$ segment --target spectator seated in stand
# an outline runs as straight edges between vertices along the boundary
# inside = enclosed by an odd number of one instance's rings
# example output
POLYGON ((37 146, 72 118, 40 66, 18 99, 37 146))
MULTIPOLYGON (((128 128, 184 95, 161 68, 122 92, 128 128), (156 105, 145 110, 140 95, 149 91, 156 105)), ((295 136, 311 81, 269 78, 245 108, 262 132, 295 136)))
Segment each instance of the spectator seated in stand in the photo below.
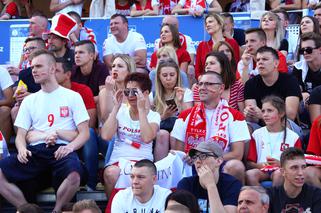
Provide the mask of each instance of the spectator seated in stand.
POLYGON ((0 161, 0 194, 16 207, 26 203, 26 198, 15 184, 21 182, 32 180, 41 174, 49 170, 56 192, 56 200, 54 211, 61 211, 62 206, 71 200, 85 176, 85 170, 79 160, 75 151, 82 147, 89 137, 89 133, 88 122, 89 118, 83 102, 79 94, 59 86, 56 80, 55 74, 56 70, 56 62, 53 54, 45 50, 39 50, 33 53, 31 65, 33 75, 36 83, 41 84, 41 90, 38 92, 29 96, 22 102, 15 124, 18 128, 16 140, 16 146, 19 153, 10 156, 0 161))
POLYGON ((136 66, 136 70, 140 72, 146 72, 146 65, 147 49, 145 40, 143 36, 137 32, 129 31, 128 26, 128 19, 124 15, 118 14, 113 14, 110 19, 110 30, 112 35, 105 40, 103 46, 103 58, 104 62, 109 70, 111 69, 112 61, 114 55, 119 54, 127 54, 135 59, 136 66))
POLYGON ((298 114, 299 103, 302 98, 298 82, 295 77, 287 73, 282 73, 278 72, 279 61, 278 52, 271 47, 263 46, 258 49, 256 53, 257 67, 260 75, 255 76, 247 81, 245 85, 245 105, 244 114, 248 122, 250 122, 251 131, 263 125, 262 118, 262 104, 261 100, 268 95, 276 95, 282 98, 285 102, 286 110, 285 109, 288 124, 300 137, 302 134, 301 129, 294 122, 298 114))
POLYGON ((283 9, 278 9, 280 10, 274 10, 274 13, 276 13, 280 19, 281 25, 285 32, 284 33, 284 37, 288 42, 288 52, 286 57, 287 59, 287 63, 288 65, 292 65, 295 59, 295 55, 297 50, 298 39, 298 35, 289 29, 288 30, 289 24, 289 15, 287 11, 283 9))
POLYGON ((231 67, 233 73, 235 73, 236 79, 237 80, 241 79, 240 78, 239 72, 237 72, 237 64, 235 60, 235 56, 234 51, 230 44, 225 41, 218 41, 213 47, 213 51, 218 52, 224 53, 227 57, 230 63, 231 67))
POLYGON ((131 17, 144 16, 154 16, 159 15, 158 1, 146 0, 134 0, 133 3, 130 8, 130 15, 131 17))
MULTIPOLYGON (((238 63, 237 69, 241 77, 243 83, 245 83, 248 79, 253 77, 259 74, 259 72, 257 68, 257 57, 256 59, 257 51, 258 49, 264 46, 266 46, 267 42, 266 34, 265 33, 262 29, 258 28, 250 28, 245 31, 245 39, 246 43, 245 46, 245 50, 242 55, 241 59, 238 63)), ((279 57, 279 61, 277 69, 277 71, 282 72, 288 72, 288 68, 286 62, 286 58, 281 52, 277 51, 278 57, 279 57)))
MULTIPOLYGON (((20 87, 16 88, 15 100, 16 102, 14 106, 11 111, 11 116, 13 123, 14 123, 20 107, 21 103, 24 99, 24 98, 32 93, 38 92, 41 88, 40 84, 37 84, 34 79, 32 74, 32 70, 31 67, 27 67, 29 68, 24 69, 19 72, 19 76, 17 83, 21 81, 26 85, 26 89, 25 87, 20 87)), ((45 49, 45 43, 41 38, 37 37, 31 37, 26 39, 24 49, 24 56, 26 56, 30 65, 31 62, 30 55, 34 52, 40 49, 45 49)))
POLYGON ((97 182, 98 162, 98 147, 96 138, 97 138, 95 130, 97 121, 97 112, 93 94, 91 90, 88 86, 71 81, 71 64, 67 62, 62 59, 58 59, 56 62, 56 77, 58 84, 64 87, 80 94, 85 105, 89 118, 90 138, 81 149, 79 153, 80 159, 84 162, 85 166, 89 173, 88 177, 87 188, 89 187, 89 190, 95 190, 97 182))
POLYGON ((223 13, 221 14, 224 20, 224 26, 223 31, 224 37, 229 38, 234 38, 237 42, 240 47, 244 45, 245 43, 245 34, 243 29, 237 28, 234 27, 234 19, 231 13, 223 13))
POLYGON ((291 212, 295 211, 310 212, 321 212, 321 189, 309 185, 305 183, 305 179, 306 175, 310 175, 306 167, 306 162, 304 154, 302 150, 294 147, 290 147, 284 151, 281 155, 280 162, 281 168, 280 170, 284 178, 284 183, 280 186, 269 189, 270 204, 269 208, 269 212, 291 212))
MULTIPOLYGON (((125 88, 125 79, 127 75, 136 71, 136 67, 135 62, 131 57, 125 54, 120 54, 115 56, 112 62, 112 67, 110 75, 106 78, 104 87, 99 93, 99 105, 101 116, 100 118, 102 123, 106 121, 114 106, 113 97, 118 90, 124 90, 125 88)), ((126 101, 126 99, 123 99, 124 104, 126 101)))
POLYGON ((52 19, 52 24, 49 32, 45 34, 43 34, 43 40, 47 40, 48 46, 48 50, 54 53, 55 58, 63 58, 68 62, 72 64, 74 64, 74 51, 70 49, 67 45, 70 39, 70 34, 77 29, 77 24, 75 20, 70 16, 67 14, 57 14, 59 15, 55 15, 52 19))
POLYGON ((107 68, 98 58, 96 59, 95 51, 95 47, 93 43, 89 40, 82 40, 75 43, 75 60, 76 66, 73 66, 71 80, 75 82, 81 83, 87 85, 91 89, 94 96, 95 102, 97 105, 99 92, 104 86, 105 80, 109 73, 107 68))
POLYGON ((20 14, 20 9, 18 4, 13 0, 2 0, 1 3, 3 4, 2 11, 0 13, 0 20, 5 20, 19 18, 20 14))
POLYGON ((2 134, 6 142, 9 143, 11 135, 12 135, 12 125, 10 113, 13 102, 13 87, 12 89, 13 82, 7 70, 6 69, 1 67, 0 70, 0 135, 2 131, 2 134))
POLYGON ((168 195, 165 202, 165 213, 172 213, 176 212, 189 213, 199 212, 199 206, 196 198, 191 192, 184 190, 177 190, 168 195))
POLYGON ((286 57, 287 57, 288 51, 288 46, 289 46, 288 42, 284 37, 284 30, 281 22, 279 17, 276 13, 268 11, 261 16, 260 23, 260 28, 263 29, 266 35, 266 45, 275 49, 279 51, 286 57))
MULTIPOLYGON (((187 72, 187 70, 188 66, 191 61, 190 55, 189 54, 186 50, 186 49, 181 46, 180 38, 178 30, 174 25, 165 24, 161 26, 160 36, 161 40, 160 41, 161 46, 169 46, 175 49, 179 65, 180 70, 187 72)), ((155 69, 157 64, 157 53, 156 51, 152 54, 151 58, 150 67, 151 69, 155 69)))
POLYGON ((321 73, 319 72, 321 68, 321 36, 313 32, 308 32, 310 33, 305 33, 301 35, 301 40, 299 48, 299 52, 303 55, 304 59, 294 64, 293 70, 292 74, 296 77, 300 85, 301 90, 304 102, 307 102, 308 98, 309 98, 310 94, 314 88, 321 85, 321 73))
POLYGON ((81 20, 81 16, 77 13, 73 11, 67 13, 70 15, 77 23, 77 29, 70 34, 70 40, 71 44, 69 44, 72 48, 76 42, 83 40, 90 40, 95 46, 95 50, 97 55, 98 55, 98 51, 97 46, 96 36, 92 29, 88 28, 83 26, 83 24, 81 20))
MULTIPOLYGON (((221 75, 223 79, 223 82, 225 87, 223 93, 221 97, 228 101, 228 105, 232 108, 241 112, 243 112, 244 108, 244 84, 240 81, 236 80, 235 72, 232 71, 229 61, 227 57, 224 53, 216 52, 210 52, 206 57, 205 68, 205 72, 215 72, 221 75)), ((200 102, 199 92, 199 88, 196 83, 192 88, 194 97, 194 101, 200 102)))
POLYGON ((100 213, 102 212, 94 200, 82 200, 75 203, 72 208, 72 212, 75 213, 100 213))
POLYGON ((255 213, 268 213, 269 205, 269 197, 266 191, 263 187, 259 186, 243 186, 241 189, 238 200, 237 212, 240 213, 244 212, 255 213))
POLYGON ((115 196, 112 202, 111 213, 126 212, 164 212, 165 205, 165 201, 167 197, 171 192, 170 190, 156 185, 157 177, 157 170, 155 165, 151 160, 144 159, 135 163, 131 171, 130 177, 131 179, 131 187, 125 189, 118 192, 115 196), (126 202, 126 205, 123 203, 126 202))
POLYGON ((222 17, 220 15, 213 13, 214 14, 209 14, 205 17, 205 21, 204 26, 207 32, 210 36, 211 37, 209 41, 201 41, 197 49, 195 68, 195 76, 197 80, 200 75, 204 72, 205 68, 205 59, 207 54, 212 51, 213 47, 213 45, 220 41, 224 41, 228 42, 231 46, 233 48, 235 57, 235 61, 238 62, 240 58, 240 48, 237 42, 232 38, 225 38, 223 34, 224 21, 222 17))
POLYGON ((82 12, 84 0, 51 0, 50 3, 50 8, 49 6, 50 11, 55 13, 58 14, 62 14, 62 13, 66 14, 69 12, 73 11, 78 13, 80 17, 82 14, 82 12))
MULTIPOLYGON (((178 61, 175 49, 169 46, 164 46, 157 50, 156 56, 157 58, 157 64, 155 68, 157 67, 160 62, 166 60, 170 59, 174 61, 178 66, 178 61)), ((182 86, 185 88, 189 88, 190 86, 188 76, 185 71, 180 70, 180 75, 182 79, 182 86)), ((156 73, 156 69, 153 69, 155 70, 150 71, 149 76, 152 82, 152 91, 155 95, 155 89, 156 73)))
POLYGON ((321 3, 317 4, 314 8, 314 16, 313 14, 314 18, 316 18, 318 20, 319 26, 319 31, 321 31, 321 3))
MULTIPOLYGON (((205 72, 200 78, 198 83, 199 91, 200 104, 195 104, 193 108, 181 112, 177 120, 171 133, 171 137, 176 138, 176 150, 180 150, 186 153, 191 149, 203 141, 212 140, 213 143, 218 143, 224 151, 223 159, 226 161, 222 169, 224 172, 234 176, 242 182, 244 182, 244 177, 245 169, 242 161, 244 150, 244 142, 250 139, 250 137, 244 116, 238 111, 228 106, 227 100, 221 98, 225 88, 224 82, 221 75, 215 72, 205 72)), ((191 163, 187 157, 186 161, 191 163)))
POLYGON ((185 15, 187 14, 192 15, 197 17, 201 16, 205 13, 210 12, 218 13, 222 12, 222 8, 218 0, 209 0, 193 1, 179 0, 177 4, 172 10, 171 14, 178 14, 185 15))
POLYGON ((299 52, 300 47, 301 43, 301 35, 305 33, 313 32, 317 34, 320 34, 319 24, 317 19, 311 16, 303 16, 300 22, 299 38, 298 38, 296 46, 296 51, 294 57, 295 62, 298 61, 300 61, 304 59, 303 55, 299 52))
POLYGON ((211 140, 199 143, 196 147, 191 149, 188 154, 193 161, 198 176, 184 177, 178 184, 177 189, 180 190, 182 189, 191 192, 197 198, 201 212, 208 212, 212 211, 219 212, 236 212, 237 206, 237 201, 242 184, 237 179, 230 175, 221 172, 220 167, 223 162, 223 151, 221 146, 211 140))
POLYGON ((104 171, 104 175, 105 191, 109 199, 112 199, 111 195, 120 173, 118 165, 119 160, 122 158, 133 161, 137 161, 143 159, 153 160, 152 147, 152 143, 156 136, 160 122, 160 115, 156 112, 150 110, 150 105, 148 97, 151 90, 151 82, 147 74, 135 72, 127 75, 125 79, 125 89, 123 90, 119 89, 114 95, 114 104, 113 108, 101 130, 101 137, 105 140, 109 141, 115 136, 115 141, 110 159, 104 171), (127 104, 123 104, 123 99, 127 98, 127 104))
POLYGON ((280 186, 284 181, 279 169, 280 167, 280 157, 282 152, 289 147, 294 147, 301 148, 301 142, 298 135, 290 129, 286 127, 286 123, 285 102, 279 97, 272 95, 270 96, 266 96, 262 101, 262 114, 263 120, 266 126, 254 131, 250 142, 247 160, 249 170, 246 173, 246 181, 248 185, 255 185, 259 186, 262 181, 268 180, 272 180, 274 186, 280 186))
POLYGON ((162 159, 168 155, 168 151, 174 148, 174 144, 170 144, 170 133, 172 130, 176 119, 179 113, 182 111, 192 107, 193 105, 193 94, 191 90, 187 88, 183 88, 179 70, 177 63, 171 59, 163 60, 158 63, 156 72, 155 95, 153 98, 155 109, 161 116, 160 130, 157 134, 156 143, 154 149, 154 160, 158 161, 162 159))

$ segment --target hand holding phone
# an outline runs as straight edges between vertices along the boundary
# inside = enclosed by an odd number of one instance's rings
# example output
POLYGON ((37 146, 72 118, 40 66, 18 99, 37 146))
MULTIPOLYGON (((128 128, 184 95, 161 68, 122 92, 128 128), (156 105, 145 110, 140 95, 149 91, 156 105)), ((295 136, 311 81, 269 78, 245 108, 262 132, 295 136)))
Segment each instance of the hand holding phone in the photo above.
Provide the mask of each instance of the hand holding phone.
POLYGON ((165 103, 168 105, 166 106, 172 107, 170 106, 177 108, 177 105, 174 99, 168 99, 170 100, 165 100, 165 103))

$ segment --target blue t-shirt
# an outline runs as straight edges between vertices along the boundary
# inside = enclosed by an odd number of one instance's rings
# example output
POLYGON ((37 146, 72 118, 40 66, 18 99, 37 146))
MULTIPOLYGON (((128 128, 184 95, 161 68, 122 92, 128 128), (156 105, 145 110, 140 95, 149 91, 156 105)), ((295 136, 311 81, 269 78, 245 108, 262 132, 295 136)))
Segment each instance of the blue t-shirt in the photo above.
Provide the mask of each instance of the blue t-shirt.
MULTIPOLYGON (((223 206, 228 205, 232 205, 237 206, 238 198, 242 185, 240 181, 239 181, 234 177, 228 174, 222 173, 220 173, 219 178, 217 185, 218 192, 222 202, 223 206)), ((178 184, 177 189, 181 189, 186 190, 192 193, 198 200, 201 212, 209 212, 209 206, 208 195, 207 190, 206 190, 200 185, 198 176, 190 176, 192 177, 187 177, 182 179, 178 184)))

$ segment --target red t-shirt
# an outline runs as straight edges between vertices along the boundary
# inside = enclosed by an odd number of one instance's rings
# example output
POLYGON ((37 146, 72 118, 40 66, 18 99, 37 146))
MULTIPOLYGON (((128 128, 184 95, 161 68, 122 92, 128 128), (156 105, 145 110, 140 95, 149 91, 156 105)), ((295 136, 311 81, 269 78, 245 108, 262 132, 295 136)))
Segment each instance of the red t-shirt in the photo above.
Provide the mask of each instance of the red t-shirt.
POLYGON ((321 128, 319 124, 319 122, 321 118, 321 116, 320 116, 314 120, 312 124, 310 132, 310 136, 308 145, 307 149, 307 153, 316 155, 321 156, 321 128))
POLYGON ((74 82, 71 82, 71 90, 72 90, 80 94, 84 102, 85 106, 87 110, 91 109, 95 109, 96 107, 93 94, 90 88, 87 86, 86 85, 74 82))
POLYGON ((15 2, 10 2, 12 3, 9 3, 6 7, 5 13, 10 15, 10 18, 19 16, 19 13, 17 5, 15 2))
MULTIPOLYGON (((209 41, 202 41, 199 45, 197 49, 195 67, 195 72, 196 80, 205 70, 205 63, 206 55, 213 50, 213 42, 211 38, 209 41)), ((235 59, 235 60, 237 64, 240 59, 240 48, 237 42, 232 38, 225 38, 225 41, 230 44, 234 51, 235 59)))
POLYGON ((136 8, 136 10, 147 10, 148 9, 153 10, 152 3, 152 1, 151 0, 147 0, 146 4, 144 8, 142 8, 141 4, 139 2, 135 2, 134 4, 136 8))
POLYGON ((116 13, 121 14, 126 16, 130 16, 130 5, 128 1, 126 5, 122 5, 118 4, 117 0, 115 3, 116 13))
MULTIPOLYGON (((187 49, 185 49, 181 47, 182 48, 178 48, 176 51, 177 58, 178 58, 179 65, 180 67, 181 63, 185 62, 190 63, 191 61, 191 59, 189 53, 185 50, 187 49)), ((158 51, 156 51, 152 54, 151 59, 150 66, 151 68, 155 68, 157 64, 157 59, 156 52, 158 51)))
POLYGON ((288 69, 286 61, 286 57, 279 51, 276 52, 278 52, 279 60, 278 71, 280 72, 287 73, 288 71, 288 69))

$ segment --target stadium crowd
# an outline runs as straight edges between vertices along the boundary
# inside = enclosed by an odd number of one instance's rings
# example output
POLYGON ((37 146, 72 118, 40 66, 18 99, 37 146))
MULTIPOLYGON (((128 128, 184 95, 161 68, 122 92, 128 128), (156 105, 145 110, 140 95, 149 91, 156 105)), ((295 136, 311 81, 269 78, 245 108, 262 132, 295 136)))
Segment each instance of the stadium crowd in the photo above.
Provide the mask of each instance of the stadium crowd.
POLYGON ((21 18, 20 6, 24 7, 29 20, 29 35, 25 42, 18 67, 10 66, 0 67, 0 196, 17 208, 17 212, 43 212, 35 203, 37 193, 48 187, 53 187, 56 194, 56 202, 52 212, 102 212, 93 200, 78 201, 73 206, 69 203, 82 185, 88 191, 96 191, 98 181, 103 184, 108 202, 105 212, 220 212, 321 212, 321 4, 317 1, 283 0, 267 0, 265 7, 268 11, 262 14, 258 28, 236 29, 231 12, 250 11, 250 0, 235 0, 223 9, 217 0, 193 1, 138 0, 132 3, 126 0, 91 2, 91 17, 110 16, 110 35, 104 40, 102 53, 98 51, 95 31, 85 27, 82 18, 83 0, 50 0, 50 11, 55 12, 50 28, 48 18, 34 7, 31 1, 2 0, 0 19, 21 18), (142 16, 163 15, 159 38, 155 38, 155 50, 149 61, 144 35, 129 30, 127 16, 142 16), (177 14, 187 14, 204 17, 204 29, 211 38, 207 41, 201 41, 196 49, 191 37, 180 32, 177 14), (163 174, 162 165, 172 169, 164 176, 176 176, 170 187, 160 184, 163 174), (287 10, 310 8, 314 15, 297 18, 287 10), (299 35, 287 30, 289 23, 299 22, 299 35), (104 156, 105 164, 103 168, 99 168, 99 156, 104 156), (173 157, 179 160, 179 166, 173 166, 173 157), (126 171, 124 164, 129 164, 130 171, 126 171), (15 149, 9 142, 15 140, 15 149))

